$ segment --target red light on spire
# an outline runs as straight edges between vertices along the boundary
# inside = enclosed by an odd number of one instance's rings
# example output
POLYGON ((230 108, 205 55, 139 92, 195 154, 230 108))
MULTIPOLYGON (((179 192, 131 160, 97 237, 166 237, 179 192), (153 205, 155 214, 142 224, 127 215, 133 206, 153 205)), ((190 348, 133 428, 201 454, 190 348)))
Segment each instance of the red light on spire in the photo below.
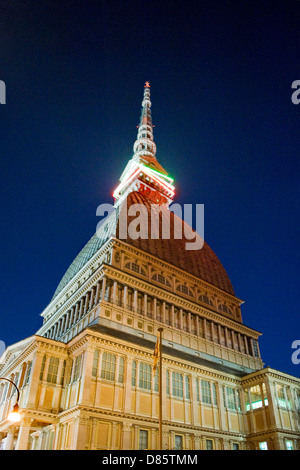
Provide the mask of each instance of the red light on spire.
POLYGON ((150 84, 149 81, 146 81, 144 87, 144 88, 148 87, 146 88, 150 88, 150 84))

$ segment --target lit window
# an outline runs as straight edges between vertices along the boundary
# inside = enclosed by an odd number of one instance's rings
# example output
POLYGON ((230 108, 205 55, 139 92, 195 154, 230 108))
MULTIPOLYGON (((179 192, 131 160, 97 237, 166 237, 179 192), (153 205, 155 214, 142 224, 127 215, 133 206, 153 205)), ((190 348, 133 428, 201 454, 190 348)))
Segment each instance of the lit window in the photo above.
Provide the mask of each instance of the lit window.
POLYGON ((139 433, 139 450, 147 450, 148 448, 148 431, 146 430, 140 430, 139 433))
POLYGON ((104 352, 103 355, 101 371, 101 378, 112 381, 116 380, 115 379, 116 357, 115 355, 108 353, 104 352))
POLYGON ((268 450, 267 442, 263 441, 265 442, 259 442, 259 450, 268 450))
POLYGON ((287 409, 287 405, 285 395, 284 386, 282 385, 277 384, 276 386, 277 398, 277 402, 279 407, 287 409))
POLYGON ((286 450, 293 450, 293 445, 292 441, 288 440, 286 440, 286 450))

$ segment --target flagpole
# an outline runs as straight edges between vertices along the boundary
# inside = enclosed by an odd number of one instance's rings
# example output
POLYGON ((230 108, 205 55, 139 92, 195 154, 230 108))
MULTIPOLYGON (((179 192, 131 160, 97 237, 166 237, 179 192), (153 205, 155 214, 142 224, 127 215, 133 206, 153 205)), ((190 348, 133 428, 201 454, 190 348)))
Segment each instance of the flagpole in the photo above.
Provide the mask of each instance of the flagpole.
POLYGON ((163 328, 158 328, 159 334, 159 449, 162 450, 162 334, 163 328))

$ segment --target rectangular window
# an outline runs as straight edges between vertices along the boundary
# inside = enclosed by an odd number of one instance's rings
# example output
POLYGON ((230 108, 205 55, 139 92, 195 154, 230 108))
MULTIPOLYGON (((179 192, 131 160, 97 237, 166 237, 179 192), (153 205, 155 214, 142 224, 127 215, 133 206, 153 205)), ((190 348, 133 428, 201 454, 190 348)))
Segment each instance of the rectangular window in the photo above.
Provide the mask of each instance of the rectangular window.
POLYGON ((239 443, 233 443, 233 450, 240 450, 239 443))
POLYGON ((157 392, 159 391, 159 372, 158 367, 155 372, 154 383, 154 391, 157 392))
POLYGON ((166 370, 166 391, 168 397, 170 394, 170 377, 169 370, 166 370))
POLYGON ((236 404, 235 390, 234 389, 230 387, 226 387, 227 403, 228 409, 232 410, 236 410, 237 409, 236 404))
POLYGON ((200 401, 200 394, 199 385, 199 381, 197 377, 196 379, 196 393, 197 401, 200 401))
POLYGON ((277 398, 278 406, 282 408, 287 408, 286 398, 285 397, 284 386, 277 384, 276 386, 277 398))
POLYGON ((260 387, 260 385, 255 385, 257 386, 252 386, 250 389, 250 394, 252 409, 254 409, 261 408, 263 405, 260 387))
POLYGON ((44 355, 42 361, 41 367, 40 376, 39 380, 41 381, 43 380, 43 376, 45 367, 46 359, 46 355, 44 355))
POLYGON ((103 354, 101 372, 101 378, 107 380, 114 381, 115 379, 116 360, 116 356, 112 354, 104 352, 103 354))
POLYGON ((80 378, 81 374, 81 368, 82 358, 82 354, 80 354, 80 355, 76 357, 74 367, 73 378, 73 382, 77 381, 80 378))
POLYGON ((268 450, 267 442, 259 442, 259 450, 268 450))
POLYGON ((183 436, 181 435, 175 435, 175 450, 183 450, 183 436))
POLYGON ((132 363, 132 379, 131 383, 134 388, 136 385, 136 380, 137 364, 135 360, 132 363))
POLYGON ((213 381, 212 385, 213 399, 213 404, 216 405, 217 405, 217 394, 216 385, 213 381))
POLYGON ((32 362, 29 362, 27 366, 26 376, 25 380, 24 385, 27 385, 29 382, 30 374, 31 372, 32 362))
POLYGON ((175 372, 173 372, 172 375, 172 392, 173 396, 183 398, 183 378, 182 374, 175 372))
POLYGON ((92 375, 93 377, 97 377, 98 371, 99 354, 99 350, 96 349, 94 352, 93 362, 92 371, 92 375))
POLYGON ((54 357, 50 357, 49 365, 48 367, 47 382, 49 383, 53 383, 53 384, 57 383, 57 378, 59 362, 59 358, 54 357))
POLYGON ((147 450, 148 448, 148 431, 146 430, 139 430, 139 450, 147 450))
POLYGON ((293 450, 293 445, 292 441, 288 440, 287 439, 285 443, 286 445, 286 450, 293 450))
POLYGON ((213 441, 209 439, 206 439, 206 450, 213 450, 213 441))
POLYGON ((202 403, 211 404, 211 393, 210 384, 208 381, 202 380, 201 381, 201 393, 202 403))
POLYGON ((123 383, 124 381, 124 358, 122 357, 120 357, 119 362, 119 370, 118 381, 119 383, 123 383))
POLYGON ((63 385, 64 383, 65 372, 66 366, 66 360, 63 361, 61 376, 60 380, 60 384, 63 385))
POLYGON ((253 348, 254 356, 259 357, 258 344, 256 340, 252 340, 253 348))
POLYGON ((190 385, 189 376, 185 376, 185 398, 189 400, 190 398, 190 385))
POLYGON ((139 376, 139 387, 146 390, 151 390, 151 365, 142 363, 140 363, 139 376))

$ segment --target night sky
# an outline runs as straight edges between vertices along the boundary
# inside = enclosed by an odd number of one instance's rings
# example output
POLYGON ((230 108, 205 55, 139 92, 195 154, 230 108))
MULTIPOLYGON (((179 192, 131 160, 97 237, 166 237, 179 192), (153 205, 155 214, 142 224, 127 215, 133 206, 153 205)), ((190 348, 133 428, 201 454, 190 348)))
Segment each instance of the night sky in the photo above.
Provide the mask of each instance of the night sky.
POLYGON ((0 79, 6 83, 7 103, 0 106, 1 192, 1 312, 0 339, 9 345, 34 334, 43 323, 40 314, 50 301, 61 278, 77 254, 95 232, 97 223, 96 210, 99 204, 113 202, 112 193, 127 162, 131 158, 139 120, 145 80, 150 81, 154 133, 158 160, 174 179, 177 193, 176 203, 205 204, 205 239, 221 260, 233 284, 237 296, 244 301, 242 312, 244 324, 262 333, 259 344, 265 365, 299 377, 300 366, 291 362, 291 343, 299 337, 299 188, 300 106, 292 103, 292 82, 300 79, 300 1, 240 1, 213 0, 189 1, 68 1, 0 0, 0 79))

